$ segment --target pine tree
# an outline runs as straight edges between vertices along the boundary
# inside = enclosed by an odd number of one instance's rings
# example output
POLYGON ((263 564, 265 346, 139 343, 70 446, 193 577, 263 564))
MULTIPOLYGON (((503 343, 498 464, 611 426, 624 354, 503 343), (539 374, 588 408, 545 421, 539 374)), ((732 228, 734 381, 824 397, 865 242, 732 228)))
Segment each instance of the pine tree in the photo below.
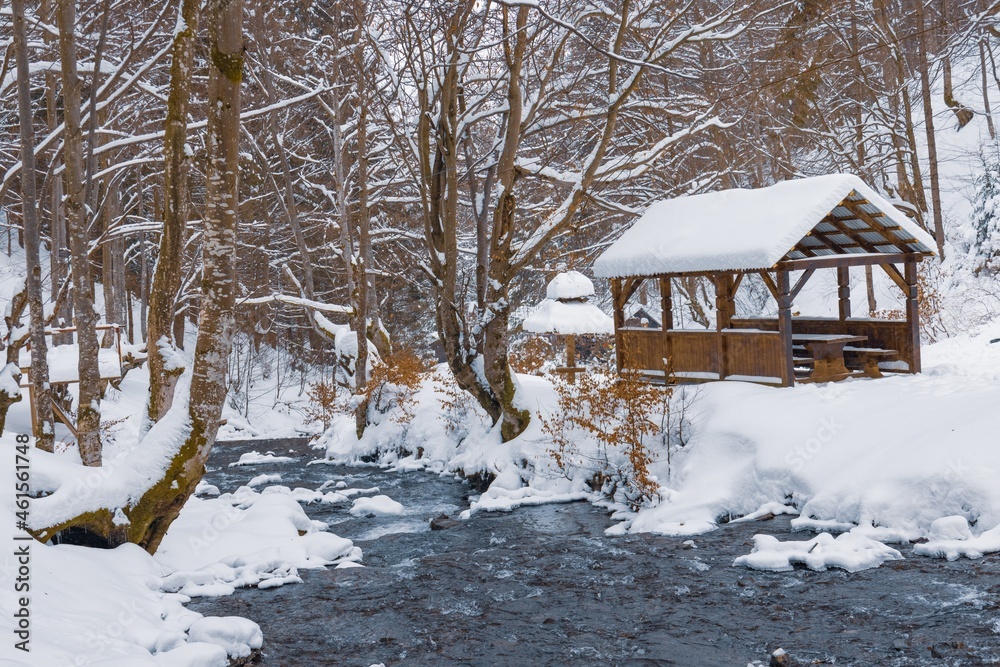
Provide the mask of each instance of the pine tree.
POLYGON ((968 262, 975 273, 986 272, 991 274, 1000 271, 1000 152, 995 151, 992 155, 983 154, 984 168, 976 183, 976 192, 971 219, 972 231, 968 256, 968 262))

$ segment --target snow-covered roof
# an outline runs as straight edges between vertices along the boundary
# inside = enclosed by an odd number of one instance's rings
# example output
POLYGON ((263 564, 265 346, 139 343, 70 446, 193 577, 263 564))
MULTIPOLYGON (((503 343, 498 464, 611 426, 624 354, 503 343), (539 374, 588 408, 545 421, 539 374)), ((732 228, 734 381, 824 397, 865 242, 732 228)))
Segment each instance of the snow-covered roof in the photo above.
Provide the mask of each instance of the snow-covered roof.
POLYGON ((592 281, 580 272, 571 270, 557 275, 549 282, 546 292, 547 299, 558 300, 585 299, 596 294, 592 281))
POLYGON ((609 278, 703 271, 767 270, 783 259, 804 259, 832 254, 889 253, 933 253, 934 239, 887 200, 854 175, 834 174, 786 181, 761 189, 733 189, 654 202, 630 228, 594 262, 594 275, 609 278))
POLYGON ((525 331, 536 333, 547 333, 582 335, 614 334, 613 320, 595 305, 580 301, 564 302, 546 298, 523 322, 522 327, 525 331))

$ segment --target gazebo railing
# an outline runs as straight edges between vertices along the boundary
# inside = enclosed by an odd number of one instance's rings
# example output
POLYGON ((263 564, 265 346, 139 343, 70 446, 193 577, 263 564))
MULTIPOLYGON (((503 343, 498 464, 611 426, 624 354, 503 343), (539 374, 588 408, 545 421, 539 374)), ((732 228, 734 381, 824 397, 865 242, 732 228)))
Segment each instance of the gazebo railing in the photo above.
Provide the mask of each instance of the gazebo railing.
POLYGON ((730 378, 745 379, 776 384, 781 382, 783 359, 780 335, 775 331, 742 329, 727 329, 720 333, 712 330, 667 330, 636 328, 621 328, 619 332, 619 341, 622 346, 623 366, 656 375, 667 373, 665 360, 669 360, 670 370, 676 381, 692 381, 730 378))

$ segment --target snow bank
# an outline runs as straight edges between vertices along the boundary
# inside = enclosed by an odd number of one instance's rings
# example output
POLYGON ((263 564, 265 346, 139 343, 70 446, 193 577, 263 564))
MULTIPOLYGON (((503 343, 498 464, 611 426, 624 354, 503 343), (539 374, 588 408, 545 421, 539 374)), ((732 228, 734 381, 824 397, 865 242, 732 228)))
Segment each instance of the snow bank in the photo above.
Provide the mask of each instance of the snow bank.
POLYGON ((211 617, 199 619, 192 624, 189 630, 189 638, 193 641, 218 645, 230 656, 238 658, 245 658, 250 656, 253 649, 259 649, 263 642, 263 636, 257 624, 241 617, 211 617))
MULTIPOLYGON (((315 443, 314 447, 325 450, 326 462, 356 464, 374 457, 383 465, 410 470, 426 469, 439 472, 456 469, 451 463, 464 444, 491 439, 489 419, 472 398, 457 391, 450 377, 450 372, 443 363, 434 372, 428 373, 413 397, 412 417, 401 415, 396 411, 386 415, 376 415, 381 420, 367 429, 362 439, 358 441, 353 415, 342 415, 335 419, 332 425, 315 443)), ((468 473, 482 469, 470 465, 468 473)))
POLYGON ((811 540, 781 542, 770 535, 755 535, 754 540, 755 546, 750 554, 736 558, 734 564, 758 570, 779 571, 791 571, 796 562, 816 571, 824 571, 830 568, 838 568, 853 572, 874 568, 889 560, 902 560, 903 556, 898 551, 879 542, 854 533, 845 533, 835 538, 828 533, 822 533, 811 540))
MULTIPOLYGON (((487 491, 471 500, 470 508, 462 514, 466 518, 479 511, 506 511, 523 506, 598 498, 587 486, 584 474, 569 479, 558 470, 546 450, 552 445, 536 415, 550 411, 556 400, 554 388, 548 380, 533 376, 517 376, 519 404, 536 414, 523 436, 506 443, 500 441, 499 429, 490 427, 488 418, 471 399, 448 388, 446 367, 428 375, 415 395, 412 421, 388 419, 368 428, 360 441, 356 438, 353 417, 346 417, 336 423, 320 439, 316 445, 325 448, 329 462, 356 463, 376 457, 380 464, 398 470, 429 470, 441 473, 458 472, 468 475, 480 474, 493 479, 487 491)), ((349 494, 356 490, 338 488, 338 493, 349 494)))
POLYGON ((678 453, 670 501, 638 512, 629 525, 629 531, 677 534, 678 523, 702 522, 711 526, 721 517, 746 515, 769 503, 793 504, 803 515, 793 521, 793 528, 843 531, 861 525, 894 532, 899 538, 913 540, 928 535, 934 520, 957 514, 987 529, 1000 524, 1000 487, 994 482, 1000 470, 1000 452, 995 445, 995 407, 1000 399, 1000 356, 983 337, 969 340, 964 354, 949 353, 949 365, 932 365, 937 356, 932 346, 925 348, 928 365, 925 374, 778 389, 732 382, 712 383, 703 387, 692 418, 696 429, 688 447, 678 453))
POLYGON ((245 485, 236 491, 208 500, 193 498, 188 501, 177 520, 169 529, 155 556, 168 573, 164 578, 163 588, 193 597, 231 594, 235 588, 251 586, 266 588, 299 582, 298 569, 318 568, 346 561, 361 560, 361 550, 350 541, 325 531, 328 524, 310 519, 286 487, 269 487, 260 494, 245 485))
MULTIPOLYGON (((207 618, 182 606, 193 596, 225 595, 242 586, 272 587, 300 581, 299 569, 357 564, 362 553, 351 541, 326 532, 327 524, 309 519, 298 503, 309 489, 266 488, 261 494, 248 486, 214 498, 191 497, 170 528, 155 556, 129 543, 110 551, 63 545, 53 547, 30 541, 32 570, 31 610, 33 619, 30 656, 14 650, 10 641, 0 644, 0 664, 19 667, 30 665, 78 665, 148 667, 226 667, 230 658, 246 657, 261 646, 262 636, 258 625, 243 618, 207 618)), ((82 471, 72 452, 54 455, 32 448, 33 482, 37 474, 38 488, 55 487, 65 494, 74 491, 81 507, 125 488, 124 482, 142 470, 131 463, 123 468, 82 471)), ((0 559, 0 630, 13 637, 15 561, 12 553, 0 559)), ((0 538, 13 545, 13 500, 9 485, 2 492, 0 538)), ((0 448, 12 462, 13 437, 0 437, 0 448)), ((47 498, 32 500, 31 516, 40 505, 44 510, 47 498)), ((212 485, 199 485, 199 493, 219 493, 212 485)), ((348 496, 332 492, 320 496, 337 496, 339 502, 347 502, 348 496)))
MULTIPOLYGON (((30 554, 31 568, 30 592, 31 630, 30 655, 13 649, 13 615, 17 605, 14 586, 17 569, 13 549, 0 558, 0 630, 8 639, 0 644, 0 664, 16 667, 33 665, 161 667, 226 667, 229 656, 249 655, 250 648, 259 648, 260 627, 246 619, 208 619, 182 606, 189 598, 164 591, 161 583, 170 570, 139 547, 128 543, 110 551, 65 545, 51 546, 28 540, 30 554), (205 623, 214 628, 215 638, 229 637, 226 645, 198 633, 197 628, 205 623)), ((8 545, 15 544, 12 484, 2 490, 0 537, 8 545)), ((13 461, 13 436, 0 436, 0 448, 7 459, 13 461)), ((42 453, 32 450, 32 459, 42 453)))
POLYGON ((928 542, 914 545, 914 553, 927 556, 956 560, 960 557, 979 558, 988 553, 1000 552, 1000 525, 984 532, 977 537, 973 534, 964 516, 954 516, 941 518, 932 524, 928 542))
MULTIPOLYGON (((674 447, 669 465, 663 446, 654 447, 651 471, 662 486, 659 503, 633 512, 611 505, 619 522, 608 534, 644 532, 688 536, 717 529, 721 521, 772 514, 797 514, 792 529, 828 533, 852 533, 848 541, 864 538, 883 543, 906 543, 930 537, 916 552, 946 556, 983 554, 993 549, 994 527, 1000 525, 1000 450, 995 445, 995 406, 1000 404, 1000 345, 988 342, 1000 336, 1000 322, 976 335, 923 347, 925 373, 781 389, 737 382, 716 382, 701 386, 687 412, 691 427, 686 447, 674 447), (939 519, 957 516, 977 527, 966 534, 947 533, 939 519)), ((330 461, 354 464, 363 458, 402 470, 422 468, 443 473, 483 474, 491 484, 481 496, 473 496, 466 517, 478 511, 507 510, 523 505, 597 498, 587 484, 594 470, 559 470, 550 456, 551 438, 543 431, 541 416, 552 413, 557 401, 552 383, 543 377, 517 376, 517 404, 532 412, 532 421, 523 435, 505 444, 476 406, 456 409, 442 377, 430 375, 416 394, 412 422, 388 419, 370 428, 359 442, 349 417, 326 433, 320 441, 330 461)), ((580 448, 590 446, 581 435, 580 448)))
MULTIPOLYGON (((214 642, 206 643, 185 633, 203 616, 183 608, 184 597, 162 593, 159 587, 163 571, 161 566, 141 548, 131 545, 103 551, 71 546, 46 546, 32 542, 32 579, 31 612, 33 618, 30 656, 14 650, 9 639, 0 646, 0 663, 7 665, 150 665, 207 665, 223 667, 227 664, 227 651, 214 642)), ((12 622, 14 608, 12 569, 4 568, 2 579, 3 595, 0 599, 0 612, 6 637, 13 637, 12 622)), ((252 622, 242 619, 243 623, 257 627, 252 622)))

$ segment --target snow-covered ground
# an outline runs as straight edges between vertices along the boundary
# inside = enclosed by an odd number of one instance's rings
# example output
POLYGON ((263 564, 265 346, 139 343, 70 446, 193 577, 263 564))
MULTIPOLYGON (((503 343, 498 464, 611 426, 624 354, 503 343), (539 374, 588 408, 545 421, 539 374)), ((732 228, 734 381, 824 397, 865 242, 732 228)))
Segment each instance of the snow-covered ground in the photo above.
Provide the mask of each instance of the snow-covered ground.
MULTIPOLYGON (((133 544, 110 550, 15 541, 15 528, 12 484, 3 489, 3 525, 0 537, 8 545, 30 544, 30 614, 30 655, 17 651, 9 641, 0 646, 0 663, 7 665, 72 665, 190 667, 226 667, 229 657, 244 657, 261 646, 262 635, 256 624, 246 618, 206 618, 183 607, 192 596, 225 595, 242 586, 272 587, 300 581, 297 570, 359 561, 362 553, 349 541, 326 531, 326 525, 309 519, 291 493, 259 493, 248 487, 214 498, 192 498, 171 528, 154 557, 133 544)), ((0 614, 8 627, 18 604, 14 586, 19 564, 12 549, 0 561, 0 614)), ((0 438, 0 453, 14 459, 14 437, 8 434, 0 438)))

